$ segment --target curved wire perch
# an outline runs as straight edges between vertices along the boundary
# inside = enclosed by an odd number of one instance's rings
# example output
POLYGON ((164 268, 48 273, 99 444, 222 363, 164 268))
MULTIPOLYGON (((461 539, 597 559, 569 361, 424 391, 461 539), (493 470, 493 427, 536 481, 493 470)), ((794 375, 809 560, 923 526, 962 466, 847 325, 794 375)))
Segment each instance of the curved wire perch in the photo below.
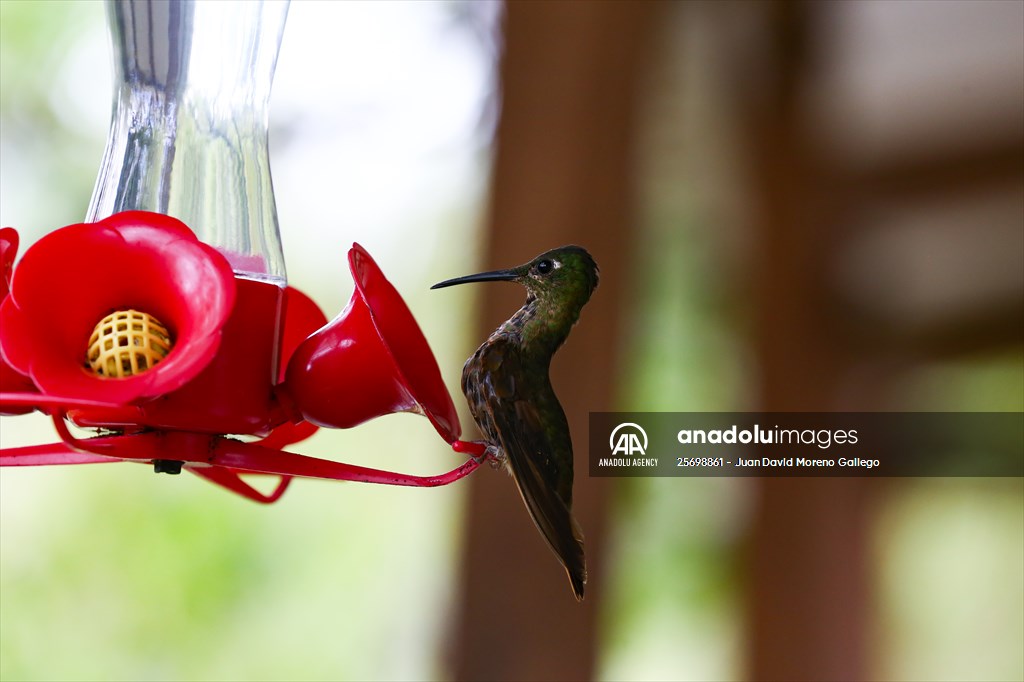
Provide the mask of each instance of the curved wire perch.
POLYGON ((49 444, 11 448, 0 448, 0 466, 39 466, 119 462, 118 458, 81 452, 62 442, 49 444))
POLYGON ((71 409, 106 408, 119 408, 124 406, 118 403, 60 396, 35 392, 8 392, 0 392, 0 414, 3 407, 29 407, 38 409, 42 411, 47 411, 52 408, 59 408, 64 410, 71 409))
POLYGON ((416 487, 434 487, 450 484, 466 476, 478 467, 480 462, 472 458, 453 470, 442 474, 430 476, 418 476, 364 467, 315 458, 224 438, 218 438, 210 464, 239 471, 285 475, 290 476, 416 487))
POLYGON ((171 431, 143 431, 135 433, 78 438, 69 431, 64 412, 53 414, 53 424, 64 442, 40 446, 0 449, 0 466, 18 466, 129 461, 149 463, 159 460, 180 462, 194 474, 254 501, 268 505, 281 497, 293 477, 298 477, 416 487, 436 487, 450 484, 472 473, 485 458, 485 446, 479 443, 457 440, 450 444, 457 453, 470 455, 470 459, 451 471, 436 475, 420 476, 358 466, 306 456, 264 445, 270 438, 257 443, 247 443, 219 435, 171 431), (274 491, 265 495, 241 479, 240 473, 276 475, 282 477, 274 491))
POLYGON ((223 467, 212 467, 190 466, 186 468, 192 473, 213 483, 253 501, 263 504, 270 504, 277 501, 283 494, 292 480, 292 476, 281 476, 278 484, 270 494, 264 494, 243 480, 237 472, 223 467))

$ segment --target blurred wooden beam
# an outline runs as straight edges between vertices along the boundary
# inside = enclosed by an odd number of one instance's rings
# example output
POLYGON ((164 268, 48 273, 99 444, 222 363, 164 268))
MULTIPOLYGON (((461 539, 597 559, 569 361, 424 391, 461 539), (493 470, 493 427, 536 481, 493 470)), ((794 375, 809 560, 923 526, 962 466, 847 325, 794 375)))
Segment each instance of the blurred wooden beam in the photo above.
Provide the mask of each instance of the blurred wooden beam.
POLYGON ((871 353, 880 358, 897 356, 922 362, 1018 350, 1024 347, 1024 292, 1004 300, 991 300, 962 315, 918 326, 896 325, 889 321, 866 317, 851 321, 850 328, 859 343, 863 344, 865 353, 871 353))
POLYGON ((1018 186, 1024 181, 1024 136, 1005 139, 985 139, 976 144, 944 150, 940 140, 929 152, 907 157, 886 158, 870 165, 838 170, 846 173, 842 180, 845 191, 874 199, 895 197, 906 200, 921 196, 932 197, 950 192, 965 193, 980 189, 986 190, 1003 185, 1018 186))
MULTIPOLYGON (((597 616, 603 590, 605 535, 610 480, 587 477, 588 411, 610 410, 617 361, 616 352, 630 242, 633 184, 632 145, 638 76, 658 5, 654 3, 595 2, 571 3, 512 2, 505 5, 505 50, 502 68, 502 110, 492 188, 488 233, 483 270, 520 264, 546 249, 575 242, 591 250, 601 269, 601 283, 570 339, 553 361, 552 380, 571 425, 576 458, 575 510, 585 532, 589 574, 586 601, 576 604, 563 571, 534 528, 511 480, 501 472, 481 471, 470 485, 460 605, 456 618, 452 668, 456 680, 583 680, 593 678, 598 634, 597 616)), ((484 285, 477 337, 481 340, 523 303, 524 293, 518 286, 484 285)))
MULTIPOLYGON (((802 116, 802 91, 814 60, 812 36, 815 6, 794 1, 761 4, 765 40, 759 53, 754 54, 737 78, 758 83, 757 89, 739 87, 743 141, 747 154, 753 210, 750 293, 754 314, 753 344, 757 363, 758 409, 768 411, 823 411, 851 409, 842 399, 841 383, 851 360, 830 304, 828 266, 836 238, 829 169, 821 164, 802 116)), ((755 505, 746 561, 747 678, 754 680, 861 680, 867 677, 867 532, 863 481, 855 479, 768 479, 756 479, 755 505)))

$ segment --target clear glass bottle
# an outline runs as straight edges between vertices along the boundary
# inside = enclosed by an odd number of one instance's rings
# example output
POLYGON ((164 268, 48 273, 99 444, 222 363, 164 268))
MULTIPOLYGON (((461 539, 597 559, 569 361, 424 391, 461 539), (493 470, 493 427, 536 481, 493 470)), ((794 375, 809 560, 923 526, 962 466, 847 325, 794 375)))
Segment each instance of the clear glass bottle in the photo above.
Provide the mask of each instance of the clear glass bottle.
POLYGON ((127 411, 96 415, 87 421, 101 425, 118 423, 214 433, 265 434, 282 420, 275 394, 285 302, 286 275, 270 171, 268 147, 268 105, 277 58, 288 10, 287 0, 108 0, 107 8, 114 55, 115 87, 112 121, 106 149, 87 216, 89 222, 126 210, 144 210, 171 215, 188 224, 201 240, 221 251, 235 271, 236 303, 222 333, 220 348, 212 362, 194 380, 168 395, 127 411))
POLYGON ((233 0, 229 2, 198 0, 109 0, 107 8, 114 53, 115 86, 112 121, 105 153, 87 216, 90 222, 124 210, 147 210, 171 215, 187 223, 203 241, 221 250, 240 276, 283 284, 286 276, 270 170, 268 148, 268 105, 277 58, 288 11, 288 0, 233 0))

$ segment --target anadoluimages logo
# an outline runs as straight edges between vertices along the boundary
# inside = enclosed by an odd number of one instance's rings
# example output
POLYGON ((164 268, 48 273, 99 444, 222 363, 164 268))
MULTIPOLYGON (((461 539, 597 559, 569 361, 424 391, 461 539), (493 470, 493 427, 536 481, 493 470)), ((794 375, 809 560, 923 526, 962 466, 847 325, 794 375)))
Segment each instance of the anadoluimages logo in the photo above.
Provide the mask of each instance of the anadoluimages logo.
POLYGON ((628 456, 645 455, 648 444, 648 437, 643 428, 636 423, 626 422, 618 425, 612 430, 609 440, 609 446, 612 455, 623 455, 628 456))

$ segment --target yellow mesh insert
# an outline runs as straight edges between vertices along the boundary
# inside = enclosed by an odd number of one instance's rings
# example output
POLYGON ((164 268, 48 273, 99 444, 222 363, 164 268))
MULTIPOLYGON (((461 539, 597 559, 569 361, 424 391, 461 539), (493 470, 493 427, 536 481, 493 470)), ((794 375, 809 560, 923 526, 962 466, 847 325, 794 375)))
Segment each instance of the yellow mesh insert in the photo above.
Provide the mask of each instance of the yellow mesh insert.
POLYGON ((173 345, 167 328, 157 319, 146 313, 130 309, 123 311, 117 311, 105 317, 96 325, 88 343, 87 360, 89 366, 96 375, 111 378, 123 378, 146 371, 162 361, 169 353, 173 345))

